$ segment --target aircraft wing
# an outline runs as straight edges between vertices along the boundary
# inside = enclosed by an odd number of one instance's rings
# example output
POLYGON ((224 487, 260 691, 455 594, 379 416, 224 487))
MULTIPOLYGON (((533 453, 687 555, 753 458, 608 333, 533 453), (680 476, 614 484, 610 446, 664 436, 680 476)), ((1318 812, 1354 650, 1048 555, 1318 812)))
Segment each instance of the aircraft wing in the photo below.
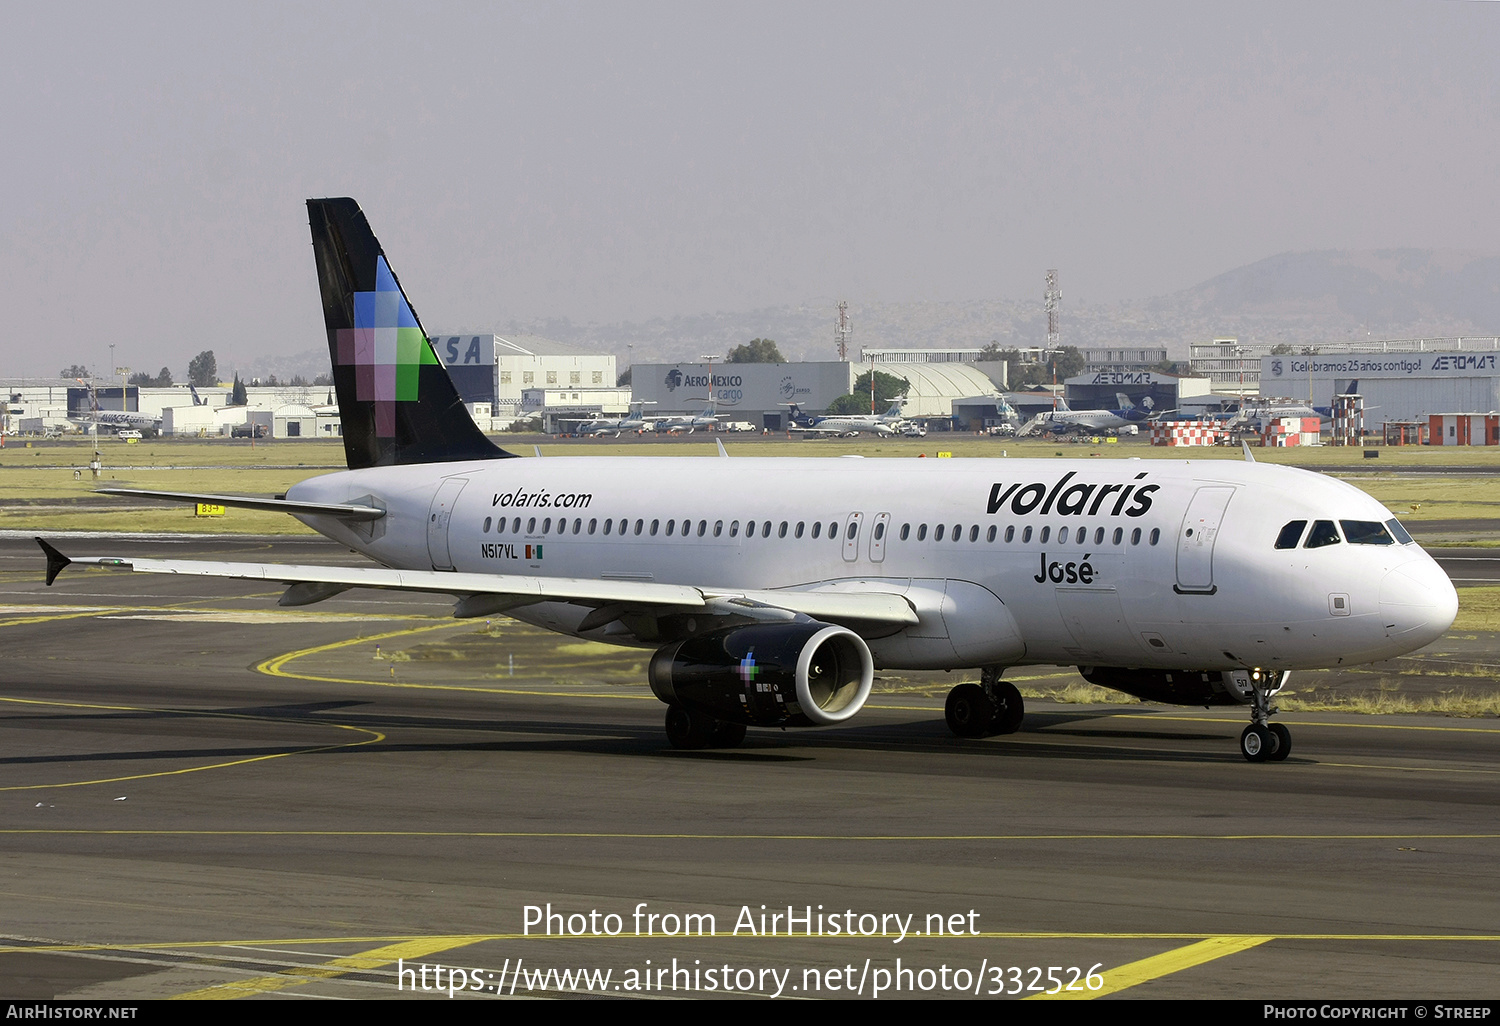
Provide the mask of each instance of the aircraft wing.
POLYGON ((752 619, 777 618, 777 610, 837 623, 852 622, 902 626, 918 623, 918 616, 905 598, 893 593, 859 593, 699 587, 651 582, 393 569, 381 567, 341 567, 263 563, 151 559, 102 556, 69 558, 39 538, 48 561, 46 582, 50 585, 60 571, 73 564, 136 572, 278 582, 289 586, 279 604, 290 606, 313 603, 355 587, 449 594, 458 598, 454 614, 459 617, 487 615, 540 602, 566 602, 592 607, 598 615, 612 614, 593 625, 603 626, 626 612, 672 612, 698 610, 711 615, 745 616, 752 619))

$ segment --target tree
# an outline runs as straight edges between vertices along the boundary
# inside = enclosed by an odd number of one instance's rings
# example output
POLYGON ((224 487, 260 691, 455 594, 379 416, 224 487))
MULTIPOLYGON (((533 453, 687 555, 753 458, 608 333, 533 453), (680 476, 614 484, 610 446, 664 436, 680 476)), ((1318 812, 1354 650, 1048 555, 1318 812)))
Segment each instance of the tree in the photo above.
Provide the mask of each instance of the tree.
POLYGON ((787 362, 780 352, 777 344, 773 339, 755 338, 749 342, 735 347, 728 352, 725 362, 732 363, 783 363, 787 362))
POLYGON ((886 405, 896 398, 904 396, 910 391, 911 385, 908 379, 895 376, 884 372, 871 370, 856 378, 853 389, 853 394, 864 396, 868 405, 872 372, 875 378, 875 401, 878 406, 886 405))
POLYGON ((626 369, 617 376, 617 387, 624 387, 632 385, 632 375, 633 367, 626 369))
POLYGON ((997 341, 993 341, 981 349, 979 359, 980 362, 998 361, 1005 358, 997 341))
POLYGON ((90 378, 91 374, 85 366, 77 364, 73 364, 65 368, 60 372, 60 376, 66 378, 90 378))
POLYGON ((246 406, 248 403, 247 395, 245 386, 237 372, 234 379, 228 406, 246 406))
POLYGON ((1269 350, 1270 355, 1290 355, 1295 352, 1294 348, 1291 344, 1282 343, 1273 347, 1269 350))
POLYGON ((1048 371, 1060 383, 1066 379, 1082 373, 1087 364, 1086 359, 1078 348, 1071 346, 1065 346, 1049 354, 1048 371))
POLYGON ((188 375, 190 384, 202 387, 211 386, 217 384, 217 367, 215 355, 212 350, 205 350, 192 359, 188 366, 188 375))
POLYGON ((174 382, 169 368, 163 367, 159 373, 155 376, 142 372, 131 375, 128 380, 129 384, 145 387, 170 387, 174 382))
POLYGON ((894 399, 907 395, 911 387, 909 380, 879 371, 867 371, 855 380, 853 393, 838 397, 829 404, 825 413, 839 416, 868 414, 872 412, 881 413, 894 399), (875 380, 875 411, 871 410, 870 389, 872 372, 875 380))

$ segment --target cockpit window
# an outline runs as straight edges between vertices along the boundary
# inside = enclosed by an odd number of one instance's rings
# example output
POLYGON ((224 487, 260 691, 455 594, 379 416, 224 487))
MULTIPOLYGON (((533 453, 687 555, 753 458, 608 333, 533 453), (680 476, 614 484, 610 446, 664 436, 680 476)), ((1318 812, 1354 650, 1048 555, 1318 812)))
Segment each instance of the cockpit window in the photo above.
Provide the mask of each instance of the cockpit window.
POLYGON ((1295 549, 1307 524, 1307 520, 1295 520, 1286 524, 1281 530, 1275 543, 1275 549, 1295 549))
POLYGON ((1410 544, 1415 541, 1399 522, 1396 518, 1391 518, 1385 525, 1400 544, 1410 544))
POLYGON ((1341 520, 1340 522, 1345 538, 1352 544, 1389 545, 1394 544, 1394 540, 1381 523, 1372 521, 1341 520))
POLYGON ((1341 539, 1333 522, 1326 520, 1318 520, 1314 524, 1303 547, 1310 548, 1315 548, 1339 543, 1341 539))

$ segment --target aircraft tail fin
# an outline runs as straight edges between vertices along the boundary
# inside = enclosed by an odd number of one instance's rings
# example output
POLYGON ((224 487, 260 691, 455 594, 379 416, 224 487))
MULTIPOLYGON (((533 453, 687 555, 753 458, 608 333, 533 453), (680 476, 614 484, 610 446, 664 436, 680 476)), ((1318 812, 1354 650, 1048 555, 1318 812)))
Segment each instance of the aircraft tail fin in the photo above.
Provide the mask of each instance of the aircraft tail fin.
POLYGON ((415 315, 362 211, 352 198, 309 199, 307 203, 348 468, 435 462, 512 457, 489 441, 474 423, 415 315))
POLYGON ((197 393, 195 385, 189 384, 190 392, 194 407, 204 405, 203 401, 197 393))
POLYGON ((1116 398, 1118 405, 1118 409, 1123 412, 1128 413, 1134 409, 1134 404, 1130 399, 1128 395, 1124 393, 1117 393, 1116 398))

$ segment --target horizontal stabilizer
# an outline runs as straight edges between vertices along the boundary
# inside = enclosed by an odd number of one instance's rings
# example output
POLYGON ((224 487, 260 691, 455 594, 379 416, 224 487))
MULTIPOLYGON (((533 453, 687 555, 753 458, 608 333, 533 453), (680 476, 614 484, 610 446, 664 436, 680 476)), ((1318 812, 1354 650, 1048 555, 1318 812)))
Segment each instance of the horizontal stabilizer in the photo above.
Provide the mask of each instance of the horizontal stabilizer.
POLYGON ((199 503, 293 514, 331 516, 352 521, 372 521, 385 517, 386 510, 370 505, 299 502, 277 498, 197 493, 170 492, 120 488, 102 488, 97 493, 157 499, 168 501, 199 503))

